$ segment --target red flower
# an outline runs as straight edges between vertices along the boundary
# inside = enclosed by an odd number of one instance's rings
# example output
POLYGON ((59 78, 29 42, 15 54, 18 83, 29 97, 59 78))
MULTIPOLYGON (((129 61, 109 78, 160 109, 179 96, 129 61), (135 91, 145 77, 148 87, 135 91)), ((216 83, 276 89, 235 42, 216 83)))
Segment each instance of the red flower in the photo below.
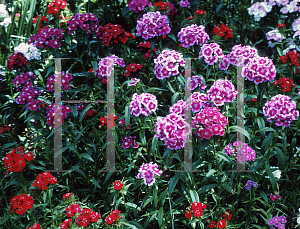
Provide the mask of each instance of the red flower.
POLYGON ((162 38, 165 39, 166 37, 166 35, 162 35, 162 38))
POLYGON ((10 71, 12 71, 13 68, 21 68, 19 67, 24 66, 29 65, 29 63, 27 59, 24 55, 24 54, 19 52, 17 53, 13 53, 7 60, 7 69, 10 71))
POLYGON ((10 209, 12 214, 16 209, 16 213, 20 215, 25 213, 27 209, 31 209, 33 205, 34 202, 32 196, 24 193, 18 196, 18 195, 12 198, 10 202, 11 202, 10 209))
POLYGON ((193 18, 194 20, 194 16, 189 16, 188 19, 192 20, 193 18))
POLYGON ((283 27, 287 26, 283 23, 279 24, 278 23, 278 27, 283 27))
POLYGON ((187 210, 189 211, 185 213, 186 218, 191 219, 192 217, 192 213, 190 209, 187 210))
POLYGON ((226 40, 231 37, 233 37, 233 31, 226 25, 222 24, 219 26, 216 25, 214 29, 213 34, 217 34, 218 36, 222 37, 224 36, 226 40))
POLYGON ((217 227, 220 227, 218 228, 222 229, 226 227, 226 221, 224 220, 222 220, 217 223, 217 227))
POLYGON ((56 185, 55 184, 57 183, 57 179, 53 176, 52 176, 50 172, 43 172, 45 173, 38 174, 36 179, 32 185, 33 186, 35 186, 42 189, 43 190, 47 190, 48 187, 46 187, 50 184, 56 185))
POLYGON ((63 197, 64 199, 69 198, 72 196, 72 193, 67 193, 63 195, 63 197))
POLYGON ((196 14, 202 15, 206 13, 206 11, 200 10, 196 10, 195 13, 196 14))
POLYGON ((253 98, 255 99, 251 99, 251 102, 256 102, 257 100, 257 98, 253 98))
POLYGON ((29 229, 41 229, 41 225, 38 223, 34 223, 32 227, 26 228, 29 229))
POLYGON ((120 218, 119 213, 121 213, 121 211, 117 210, 115 210, 111 212, 109 216, 105 218, 105 227, 107 224, 111 224, 118 220, 120 218))
POLYGON ((210 221, 208 225, 209 228, 215 228, 216 226, 216 221, 210 221))
POLYGON ((123 186, 123 183, 120 181, 115 181, 114 184, 114 189, 117 190, 121 190, 123 186))

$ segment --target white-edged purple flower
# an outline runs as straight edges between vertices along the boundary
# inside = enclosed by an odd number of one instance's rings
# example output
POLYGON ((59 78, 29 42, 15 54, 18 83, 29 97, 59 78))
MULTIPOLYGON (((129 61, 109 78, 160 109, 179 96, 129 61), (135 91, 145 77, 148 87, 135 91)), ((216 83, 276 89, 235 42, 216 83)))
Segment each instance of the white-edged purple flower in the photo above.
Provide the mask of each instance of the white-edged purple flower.
POLYGON ((144 179, 144 184, 150 186, 152 186, 154 183, 156 179, 155 180, 155 175, 160 176, 163 172, 163 171, 158 169, 158 165, 155 163, 154 165, 153 162, 149 162, 151 163, 144 164, 140 167, 139 172, 137 176, 138 179, 144 179))

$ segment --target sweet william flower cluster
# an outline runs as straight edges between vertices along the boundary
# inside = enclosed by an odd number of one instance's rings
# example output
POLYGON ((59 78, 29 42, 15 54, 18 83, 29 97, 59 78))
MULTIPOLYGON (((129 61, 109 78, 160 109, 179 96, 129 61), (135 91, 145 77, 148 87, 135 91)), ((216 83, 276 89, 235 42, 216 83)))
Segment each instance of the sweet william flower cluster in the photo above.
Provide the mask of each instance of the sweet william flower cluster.
POLYGON ((220 79, 214 82, 214 83, 207 92, 208 97, 208 101, 212 101, 216 106, 221 106, 225 104, 223 103, 228 103, 233 101, 236 97, 238 92, 236 91, 234 85, 229 81, 220 79))
POLYGON ((160 176, 163 172, 163 171, 158 169, 158 165, 155 163, 154 165, 153 162, 149 162, 151 163, 144 164, 140 167, 139 172, 137 176, 138 179, 144 179, 144 184, 150 186, 152 186, 154 183, 156 179, 155 180, 155 175, 160 176))
POLYGON ((186 48, 192 46, 193 46, 196 44, 201 46, 206 43, 210 39, 209 35, 205 32, 205 27, 201 25, 199 26, 198 26, 195 24, 188 26, 185 28, 181 28, 181 30, 178 34, 177 37, 179 38, 179 42, 181 42, 182 47, 186 48))
POLYGON ((157 78, 160 79, 168 78, 171 76, 175 76, 179 74, 179 66, 183 67, 185 66, 185 62, 182 54, 174 50, 171 50, 165 49, 158 55, 157 59, 154 59, 155 66, 154 67, 154 72, 157 78))
POLYGON ((137 13, 144 10, 148 5, 148 7, 152 6, 152 3, 147 0, 130 0, 128 4, 128 7, 130 11, 135 11, 133 12, 137 13))
POLYGON ((245 162, 253 160, 254 162, 256 154, 254 150, 250 147, 249 147, 247 143, 243 143, 240 141, 236 141, 232 144, 228 144, 225 148, 225 154, 237 157, 237 161, 239 162, 243 161, 245 162), (243 159, 244 157, 244 161, 243 159))
POLYGON ((49 172, 43 172, 45 173, 38 174, 36 179, 32 185, 33 186, 37 187, 43 190, 47 190, 49 184, 51 184, 55 185, 57 183, 57 179, 49 172))
POLYGON ((67 21, 68 25, 68 33, 71 34, 75 31, 79 29, 85 31, 89 32, 87 33, 89 34, 96 30, 96 27, 99 20, 98 19, 94 14, 90 13, 77 13, 73 16, 67 21))
POLYGON ((271 98, 271 100, 266 102, 265 106, 263 108, 263 114, 268 118, 266 119, 270 122, 275 122, 276 127, 277 126, 282 126, 286 127, 290 126, 291 122, 295 120, 296 120, 296 116, 299 116, 299 112, 296 108, 296 103, 288 96, 287 96, 279 94, 271 98))
MULTIPOLYGON (((72 76, 70 73, 67 73, 63 71, 61 73, 61 85, 64 90, 69 90, 70 88, 69 81, 74 78, 72 76)), ((56 76, 55 75, 51 75, 48 79, 47 82, 46 87, 49 92, 54 92, 55 88, 54 85, 56 76)))
POLYGON ((41 60, 41 54, 37 48, 33 45, 33 44, 21 43, 16 47, 14 48, 14 52, 17 53, 23 53, 23 54, 29 61, 34 59, 39 60, 41 60))
POLYGON ((139 117, 141 114, 145 116, 147 116, 150 114, 151 114, 156 111, 157 107, 157 100, 155 96, 151 94, 147 93, 143 93, 140 95, 139 95, 136 93, 135 92, 129 106, 130 112, 130 114, 134 115, 135 117, 139 117))
POLYGON ((208 44, 204 44, 201 49, 199 54, 199 58, 200 60, 203 56, 206 64, 207 63, 208 65, 212 65, 215 63, 217 63, 220 58, 224 57, 224 53, 223 55, 222 50, 220 47, 217 43, 212 43, 208 44))
POLYGON ((101 59, 98 64, 98 69, 96 70, 96 74, 97 72, 99 78, 107 79, 106 78, 106 77, 110 77, 112 70, 113 65, 117 64, 123 67, 125 67, 126 66, 124 61, 123 59, 116 56, 116 55, 112 55, 101 59))
POLYGON ((154 12, 149 12, 143 15, 142 18, 137 21, 137 34, 138 36, 142 36, 143 39, 147 40, 152 38, 156 36, 161 36, 169 34, 171 30, 168 20, 166 15, 163 15, 158 11, 154 12))
POLYGON ((249 46, 242 46, 240 43, 239 45, 235 45, 229 55, 228 58, 231 64, 235 66, 243 66, 243 64, 246 64, 250 58, 253 58, 258 55, 258 53, 257 49, 253 48, 252 48, 249 46))
POLYGON ((24 214, 27 210, 32 208, 34 202, 33 197, 28 194, 22 193, 24 194, 18 195, 17 195, 11 199, 10 204, 11 202, 10 209, 12 214, 15 210, 17 214, 20 215, 24 214))
POLYGON ((48 28, 44 27, 46 28, 41 29, 40 32, 31 36, 28 42, 28 44, 34 43, 33 44, 37 47, 46 49, 50 48, 54 48, 55 49, 60 47, 63 39, 63 33, 62 29, 48 28))
POLYGON ((173 150, 174 149, 179 149, 183 148, 188 138, 188 136, 191 132, 191 130, 189 124, 179 115, 174 113, 170 113, 172 114, 169 114, 165 117, 159 117, 157 118, 157 122, 155 124, 154 132, 156 132, 155 138, 162 140, 165 140, 165 145, 167 145, 169 149, 173 150))

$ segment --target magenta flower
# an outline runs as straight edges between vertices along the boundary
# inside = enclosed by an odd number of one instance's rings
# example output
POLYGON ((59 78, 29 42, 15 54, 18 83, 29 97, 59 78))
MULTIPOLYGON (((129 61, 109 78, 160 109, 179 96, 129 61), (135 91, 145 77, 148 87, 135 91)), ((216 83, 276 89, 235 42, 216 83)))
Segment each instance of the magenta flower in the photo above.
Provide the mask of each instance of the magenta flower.
POLYGON ((155 96, 151 94, 147 93, 143 93, 140 95, 139 95, 136 93, 135 92, 129 106, 131 114, 137 117, 142 114, 143 115, 147 116, 150 114, 151 114, 156 111, 157 107, 157 100, 155 96), (143 105, 144 107, 141 106, 143 105))
POLYGON ((239 44, 240 45, 235 45, 232 49, 232 50, 228 56, 230 63, 231 64, 235 66, 243 66, 244 62, 246 64, 250 58, 255 58, 253 57, 258 56, 258 51, 254 48, 249 47, 251 46, 243 46, 239 44))
POLYGON ((123 59, 118 57, 114 55, 113 55, 103 58, 99 61, 98 68, 96 71, 97 73, 99 78, 103 78, 110 77, 111 73, 112 67, 114 64, 117 64, 123 67, 125 67, 125 63, 123 59))
POLYGON ((196 44, 201 46, 206 43, 210 39, 208 34, 205 31, 205 27, 201 25, 197 27, 196 23, 185 28, 181 28, 181 30, 178 34, 177 37, 179 37, 179 42, 181 42, 182 47, 186 48, 192 46, 193 46, 196 44))
POLYGON ((128 4, 128 7, 130 11, 135 11, 133 12, 137 13, 144 10, 146 6, 152 6, 152 3, 147 0, 130 0, 128 4))
POLYGON ((63 39, 63 33, 62 29, 48 28, 43 28, 39 33, 32 36, 30 38, 28 42, 28 44, 29 44, 33 43, 36 47, 43 48, 47 48, 45 49, 52 48, 59 48, 63 39))
POLYGON ((151 163, 144 164, 140 167, 139 172, 137 176, 138 179, 142 179, 143 177, 145 185, 151 186, 153 185, 156 179, 155 180, 155 175, 160 176, 163 172, 163 171, 158 169, 158 165, 155 163, 154 165, 153 162, 149 162, 151 163))
MULTIPOLYGON (((250 147, 249 147, 247 143, 242 143, 241 141, 237 141, 232 144, 228 144, 225 148, 225 154, 237 157, 237 161, 239 162, 243 161, 243 157, 244 158, 244 162, 251 161, 251 160, 254 161, 255 159, 256 154, 254 150, 250 147)), ((251 182, 252 185, 255 185, 255 183, 251 182)))
POLYGON ((188 7, 190 3, 189 2, 188 0, 183 0, 179 2, 180 6, 183 7, 188 7))
POLYGON ((199 55, 199 59, 203 57, 204 57, 205 62, 209 65, 214 65, 212 64, 217 63, 220 58, 224 57, 224 53, 223 55, 222 50, 220 47, 217 43, 211 43, 209 44, 204 44, 201 49, 199 55))
POLYGON ((99 20, 98 19, 94 14, 90 13, 76 13, 75 16, 71 16, 71 18, 67 21, 68 25, 68 33, 71 34, 75 31, 79 29, 88 31, 89 35, 92 31, 96 31, 97 29, 97 24, 99 20))
POLYGON ((152 38, 156 36, 161 36, 169 34, 171 30, 168 20, 166 15, 162 15, 159 11, 155 12, 149 12, 143 15, 141 19, 138 20, 137 25, 137 34, 138 36, 142 36, 142 38, 147 40, 152 38))

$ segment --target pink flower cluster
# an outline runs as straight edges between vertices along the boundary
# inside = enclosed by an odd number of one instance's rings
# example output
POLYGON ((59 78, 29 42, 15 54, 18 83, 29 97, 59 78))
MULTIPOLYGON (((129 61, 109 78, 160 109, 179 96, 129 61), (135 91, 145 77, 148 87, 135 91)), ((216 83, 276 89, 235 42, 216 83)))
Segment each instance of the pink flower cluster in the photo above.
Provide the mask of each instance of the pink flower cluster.
POLYGON ((46 28, 41 29, 41 30, 39 33, 32 36, 30 38, 28 42, 28 44, 29 44, 33 43, 36 47, 43 48, 59 48, 63 39, 63 33, 62 29, 48 28, 44 27, 46 28))
POLYGON ((142 36, 142 38, 147 40, 156 36, 160 36, 167 35, 171 30, 168 20, 166 15, 163 15, 158 11, 154 12, 149 12, 145 14, 144 14, 142 18, 138 20, 137 25, 137 34, 138 36, 142 36))
MULTIPOLYGON (((70 87, 69 82, 73 77, 72 76, 70 73, 65 73, 63 70, 61 73, 61 85, 64 90, 69 90, 70 87)), ((51 75, 48 79, 47 82, 47 86, 46 84, 47 89, 49 92, 53 92, 55 90, 54 86, 55 80, 55 75, 51 75)))
POLYGON ((110 77, 111 73, 112 66, 115 64, 117 64, 123 67, 125 67, 125 63, 123 59, 116 56, 116 55, 113 55, 103 58, 99 61, 98 68, 96 71, 97 73, 99 78, 103 78, 110 77))
POLYGON ((130 0, 128 4, 128 7, 130 11, 135 11, 133 12, 137 13, 144 10, 146 6, 152 6, 152 3, 147 0, 130 0))
POLYGON ((248 63, 243 66, 242 71, 242 76, 247 78, 248 80, 253 81, 254 81, 255 85, 260 83, 274 80, 274 79, 276 75, 276 68, 272 61, 272 60, 267 57, 263 57, 257 56, 256 57, 249 59, 248 63))
POLYGON ((139 172, 137 176, 138 179, 144 179, 144 184, 150 186, 152 186, 154 183, 156 179, 155 180, 155 175, 160 176, 163 172, 163 171, 158 169, 158 165, 155 163, 154 165, 153 162, 149 162, 151 163, 144 164, 140 167, 139 172))
POLYGON ((185 28, 181 28, 181 29, 180 33, 179 31, 177 37, 179 37, 179 42, 181 42, 182 47, 186 48, 192 46, 193 46, 196 44, 201 46, 206 43, 210 39, 209 35, 205 32, 205 27, 201 25, 197 27, 196 23, 185 28))
POLYGON ((218 79, 220 80, 215 81, 213 85, 211 87, 207 92, 208 96, 208 100, 214 103, 216 106, 220 106, 224 105, 225 102, 232 102, 232 100, 236 99, 236 96, 238 92, 236 91, 234 86, 230 81, 226 80, 218 79))
POLYGON ((199 59, 203 57, 204 57, 205 62, 209 65, 213 65, 213 64, 218 62, 219 58, 225 57, 224 56, 223 52, 222 54, 222 50, 220 47, 217 43, 212 43, 208 44, 204 44, 201 49, 199 55, 199 59))
POLYGON ((293 120, 296 120, 295 116, 299 116, 299 111, 296 110, 296 102, 294 101, 289 101, 292 99, 288 96, 287 96, 279 94, 271 98, 271 100, 266 102, 265 106, 263 108, 263 113, 267 118, 268 116, 267 121, 272 122, 274 121, 276 126, 281 126, 288 127, 293 120))
POLYGON ((285 37, 281 34, 277 28, 274 30, 272 30, 266 33, 266 37, 269 42, 268 43, 271 48, 272 48, 276 45, 270 40, 274 40, 274 42, 282 42, 285 37))
POLYGON ((90 13, 76 13, 75 16, 73 16, 67 21, 68 25, 68 33, 71 34, 78 29, 87 30, 89 34, 91 32, 90 28, 93 31, 95 31, 97 26, 98 20, 98 19, 94 14, 90 13), (91 22, 91 24, 88 23, 91 22))
POLYGON ((30 80, 31 78, 34 79, 36 78, 36 75, 32 72, 26 72, 28 73, 23 73, 17 76, 13 82, 16 86, 16 90, 18 91, 21 84, 22 84, 26 87, 28 87, 32 86, 32 82, 30 80))
POLYGON ((140 80, 136 78, 133 78, 129 80, 134 81, 136 82, 128 83, 126 84, 129 86, 135 86, 140 80))
POLYGON ((131 114, 137 117, 142 114, 143 115, 147 116, 150 114, 151 114, 156 111, 157 107, 157 100, 155 96, 151 94, 147 93, 143 93, 140 95, 139 95, 136 93, 135 92, 129 106, 130 110, 130 114, 131 114), (146 107, 142 107, 143 104, 146 107))
POLYGON ((37 97, 41 94, 39 90, 33 87, 29 86, 30 87, 24 87, 21 92, 19 96, 16 99, 16 103, 19 104, 25 104, 26 100, 28 102, 27 105, 27 109, 30 110, 35 111, 41 106, 39 105, 40 101, 39 100, 35 100, 35 97, 37 97))
POLYGON ((252 58, 258 55, 258 51, 254 48, 252 48, 249 46, 243 46, 239 44, 234 46, 228 57, 231 65, 238 66, 243 65, 243 63, 247 63, 248 59, 251 58, 252 58))
POLYGON ((220 70, 227 70, 230 64, 229 55, 230 54, 227 54, 220 58, 219 62, 219 66, 220 70))
POLYGON ((122 147, 125 149, 129 148, 132 144, 133 146, 133 148, 138 148, 139 146, 139 144, 133 140, 137 137, 135 136, 125 136, 124 138, 123 136, 122 143, 122 147))
POLYGON ((195 92, 191 95, 191 97, 187 99, 187 107, 191 109, 192 112, 198 112, 203 108, 210 107, 214 104, 208 100, 208 96, 205 93, 195 92))
POLYGON ((254 161, 255 159, 256 154, 254 150, 250 147, 249 147, 247 143, 243 143, 240 141, 236 141, 232 144, 228 144, 225 148, 225 154, 237 157, 237 162, 242 162, 244 157, 244 162, 251 161, 251 160, 254 161))
POLYGON ((158 117, 155 126, 154 130, 156 133, 155 137, 161 140, 165 140, 165 145, 167 145, 169 149, 174 150, 183 148, 188 138, 188 136, 191 132, 190 126, 189 125, 180 115, 173 113, 172 113, 164 117, 158 117))
POLYGON ((269 3, 263 2, 256 2, 258 3, 254 3, 248 10, 249 15, 253 15, 255 21, 260 21, 261 18, 266 16, 267 14, 267 13, 271 12, 272 8, 273 7, 267 4, 269 3))
POLYGON ((220 109, 215 107, 206 107, 196 114, 196 116, 192 118, 192 128, 196 128, 195 133, 198 137, 199 136, 200 140, 203 140, 204 138, 209 139, 214 135, 218 135, 223 136, 225 132, 225 126, 227 125, 228 121, 226 117, 220 113, 220 109))
POLYGON ((169 113, 173 113, 177 114, 181 116, 185 116, 186 102, 184 100, 180 100, 178 101, 169 108, 169 113))
POLYGON ((188 85, 191 89, 191 91, 195 90, 199 85, 200 87, 200 89, 201 91, 205 89, 206 88, 205 81, 204 77, 199 75, 200 76, 193 76, 190 78, 188 78, 188 82, 187 83, 188 85))
POLYGON ((155 66, 154 68, 154 72, 157 78, 160 79, 169 78, 170 76, 174 76, 179 74, 179 69, 178 71, 179 66, 183 67, 185 66, 185 62, 183 58, 183 55, 178 52, 174 50, 169 50, 165 49, 158 55, 157 59, 154 59, 155 66))
POLYGON ((47 117, 47 123, 53 127, 56 127, 63 123, 63 121, 72 110, 71 108, 67 106, 61 105, 58 106, 60 110, 61 109, 62 120, 59 119, 55 120, 54 121, 55 111, 55 102, 47 107, 47 114, 46 119, 47 117))

